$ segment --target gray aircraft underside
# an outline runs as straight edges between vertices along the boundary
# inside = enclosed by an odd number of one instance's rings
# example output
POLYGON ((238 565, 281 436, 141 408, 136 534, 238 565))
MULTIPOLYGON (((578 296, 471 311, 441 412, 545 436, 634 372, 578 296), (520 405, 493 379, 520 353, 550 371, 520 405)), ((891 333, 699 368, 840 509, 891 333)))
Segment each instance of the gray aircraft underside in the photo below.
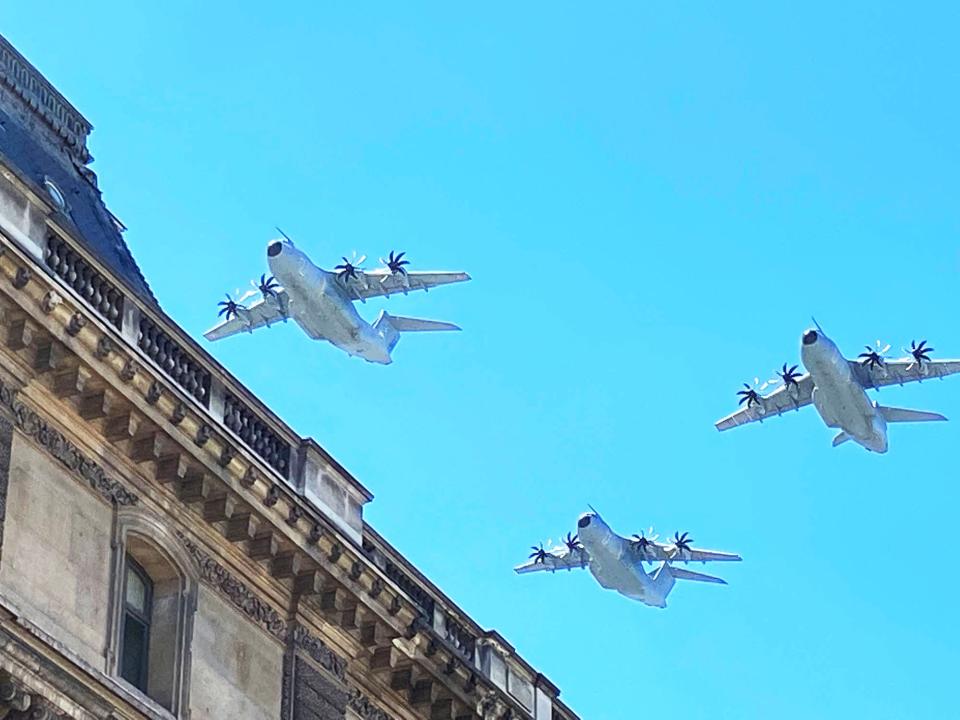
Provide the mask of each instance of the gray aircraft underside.
MULTIPOLYGON (((871 348, 857 360, 847 360, 831 339, 820 328, 804 331, 801 340, 801 360, 808 373, 793 377, 768 395, 762 396, 754 388, 740 391, 742 409, 716 422, 719 431, 781 415, 785 411, 813 404, 826 426, 840 430, 833 440, 834 447, 850 440, 871 451, 884 454, 888 448, 887 423, 945 421, 945 416, 935 413, 882 406, 870 400, 866 393, 867 389, 944 377, 960 372, 960 360, 931 360, 926 355, 933 349, 924 347, 926 343, 913 344, 906 357, 888 360, 871 348)), ((792 374, 784 367, 783 379, 792 374)))
POLYGON ((428 289, 441 285, 466 281, 471 278, 466 273, 407 271, 399 264, 396 269, 382 268, 367 271, 357 268, 338 273, 321 269, 287 238, 272 241, 266 246, 269 269, 281 286, 261 288, 262 297, 248 308, 234 303, 224 320, 203 335, 211 341, 293 319, 311 339, 327 341, 349 354, 374 363, 387 364, 392 362, 391 353, 402 332, 451 331, 461 329, 452 323, 396 316, 383 311, 373 324, 368 323, 358 313, 354 304, 357 300, 365 302, 368 298, 428 289))
POLYGON ((555 572, 562 569, 587 568, 601 586, 653 607, 666 608, 666 599, 678 579, 725 584, 723 579, 677 567, 674 563, 732 561, 741 561, 740 555, 690 547, 685 534, 672 544, 657 543, 653 538, 629 539, 614 533, 596 511, 580 515, 577 535, 556 548, 535 548, 530 560, 516 567, 515 571, 520 574, 542 571, 555 572), (643 563, 660 563, 648 574, 643 563))

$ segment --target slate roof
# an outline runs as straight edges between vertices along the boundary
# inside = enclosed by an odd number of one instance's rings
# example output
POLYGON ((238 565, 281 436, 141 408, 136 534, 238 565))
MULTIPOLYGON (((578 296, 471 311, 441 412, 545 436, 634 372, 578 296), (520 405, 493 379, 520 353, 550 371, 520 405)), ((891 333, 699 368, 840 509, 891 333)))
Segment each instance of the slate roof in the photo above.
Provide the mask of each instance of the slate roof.
POLYGON ((40 194, 47 195, 44 184, 48 179, 58 188, 66 201, 65 211, 60 214, 66 225, 71 226, 87 250, 127 283, 132 290, 143 299, 157 305, 156 300, 122 236, 118 223, 105 206, 96 183, 96 176, 86 165, 91 159, 84 142, 92 127, 47 80, 0 35, 0 160, 13 169, 40 194))

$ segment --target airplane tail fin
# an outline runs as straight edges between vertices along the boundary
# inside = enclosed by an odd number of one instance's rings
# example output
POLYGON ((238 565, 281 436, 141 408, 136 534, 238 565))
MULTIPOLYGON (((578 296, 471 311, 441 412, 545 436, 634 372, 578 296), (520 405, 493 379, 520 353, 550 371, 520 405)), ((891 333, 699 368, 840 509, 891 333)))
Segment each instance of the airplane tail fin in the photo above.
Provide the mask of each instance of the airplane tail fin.
POLYGON ((374 328, 382 333, 386 341, 388 349, 392 351, 399 339, 399 333, 404 332, 457 331, 461 329, 457 325, 446 322, 390 315, 387 311, 382 311, 374 324, 374 328))
POLYGON ((671 565, 668 570, 674 578, 679 579, 703 582, 719 584, 727 584, 726 581, 720 578, 701 573, 699 573, 671 565))
POLYGON ((877 406, 885 420, 889 423, 924 422, 941 421, 947 421, 946 417, 938 413, 891 407, 877 406))

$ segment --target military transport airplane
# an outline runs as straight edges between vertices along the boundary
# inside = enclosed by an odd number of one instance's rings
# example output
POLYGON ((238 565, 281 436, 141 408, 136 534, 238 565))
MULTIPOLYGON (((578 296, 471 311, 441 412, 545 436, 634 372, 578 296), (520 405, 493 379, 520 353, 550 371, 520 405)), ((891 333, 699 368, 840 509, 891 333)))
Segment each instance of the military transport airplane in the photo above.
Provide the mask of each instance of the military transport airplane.
POLYGON ((400 332, 451 331, 461 329, 452 323, 396 316, 383 311, 372 325, 361 318, 354 305, 355 301, 365 302, 368 298, 429 289, 436 286, 470 280, 469 274, 461 272, 427 272, 406 270, 409 261, 391 251, 382 268, 367 271, 360 267, 365 258, 346 259, 331 272, 318 268, 285 234, 283 239, 272 240, 265 249, 272 278, 262 274, 257 288, 236 299, 229 297, 219 303, 222 321, 203 335, 209 340, 217 340, 242 332, 249 332, 292 318, 311 339, 327 341, 352 356, 358 356, 372 363, 387 364, 392 362, 391 353, 398 341, 400 332), (242 303, 259 292, 261 298, 248 307, 242 303))
POLYGON ((904 358, 888 359, 883 355, 889 348, 867 346, 855 361, 846 359, 831 339, 818 327, 804 331, 801 341, 801 359, 808 372, 801 375, 795 366, 788 368, 786 363, 778 374, 783 384, 767 395, 760 395, 765 386, 758 388, 745 383, 744 389, 739 391, 741 409, 715 423, 721 431, 754 421, 761 421, 812 403, 827 426, 841 430, 833 439, 834 447, 851 440, 871 451, 884 454, 888 449, 887 423, 946 421, 945 417, 937 413, 882 406, 868 398, 866 389, 943 377, 960 372, 960 360, 931 360, 929 354, 934 350, 924 341, 912 343, 904 358))
POLYGON ((676 533, 673 542, 666 544, 658 543, 655 536, 634 535, 632 539, 624 538, 612 531, 598 513, 592 510, 578 518, 578 534, 572 536, 568 533, 562 545, 557 548, 544 549, 542 545, 534 546, 529 560, 514 569, 519 574, 541 571, 555 572, 562 569, 587 568, 601 586, 654 607, 666 608, 666 600, 677 579, 726 584, 723 579, 677 567, 671 563, 683 562, 740 561, 740 555, 693 548, 688 533, 676 533), (659 567, 648 574, 643 566, 644 562, 650 563, 659 562, 659 567))

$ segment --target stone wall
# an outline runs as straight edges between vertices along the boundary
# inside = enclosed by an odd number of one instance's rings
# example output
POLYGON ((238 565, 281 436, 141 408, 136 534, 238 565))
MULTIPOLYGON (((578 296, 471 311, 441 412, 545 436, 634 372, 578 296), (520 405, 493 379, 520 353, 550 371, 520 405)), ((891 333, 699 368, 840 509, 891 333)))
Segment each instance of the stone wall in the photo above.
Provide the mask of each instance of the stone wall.
POLYGON ((191 712, 194 718, 229 718, 237 720, 275 720, 279 716, 284 649, 281 643, 258 627, 210 588, 201 585, 192 648, 191 712))
POLYGON ((109 604, 112 507, 78 482, 58 463, 20 434, 15 432, 12 447, 0 570, 0 593, 17 607, 25 618, 65 645, 95 668, 103 668, 109 604))

